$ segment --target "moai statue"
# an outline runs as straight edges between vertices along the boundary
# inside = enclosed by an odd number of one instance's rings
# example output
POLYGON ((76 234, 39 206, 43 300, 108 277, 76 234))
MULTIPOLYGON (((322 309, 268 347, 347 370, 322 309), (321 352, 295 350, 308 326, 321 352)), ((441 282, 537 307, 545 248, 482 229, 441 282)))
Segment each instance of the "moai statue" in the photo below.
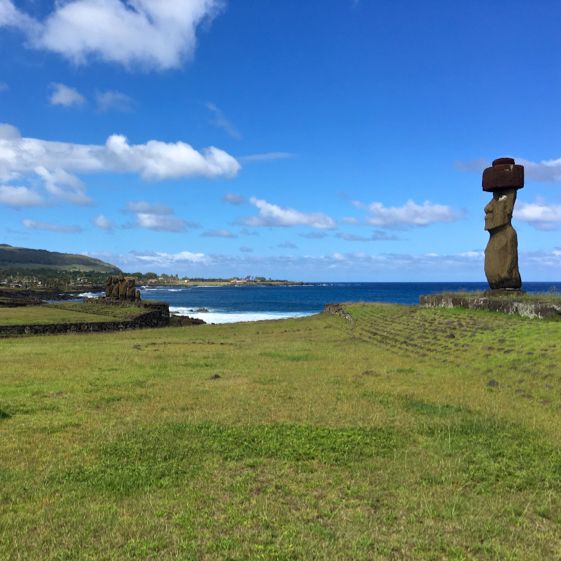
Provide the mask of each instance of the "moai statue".
POLYGON ((524 187, 524 166, 515 164, 514 158, 500 158, 493 161, 492 167, 486 168, 483 173, 482 186, 484 191, 493 193, 493 199, 485 206, 485 230, 489 231, 490 238, 485 251, 485 273, 491 289, 502 289, 519 290, 521 286, 521 279, 518 264, 518 245, 516 232, 512 226, 511 221, 516 200, 517 190, 524 187))

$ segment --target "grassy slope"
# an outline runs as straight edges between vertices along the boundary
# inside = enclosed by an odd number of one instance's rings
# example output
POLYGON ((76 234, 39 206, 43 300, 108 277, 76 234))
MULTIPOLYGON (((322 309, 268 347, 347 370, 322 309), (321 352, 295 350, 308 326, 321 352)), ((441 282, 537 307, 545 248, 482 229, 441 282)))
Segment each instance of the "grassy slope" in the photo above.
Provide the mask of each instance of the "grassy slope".
POLYGON ((559 408, 561 404, 561 324, 465 310, 427 310, 381 305, 353 306, 354 326, 340 318, 326 316, 255 324, 136 331, 117 334, 57 336, 2 340, 0 353, 0 559, 52 560, 103 559, 291 560, 454 559, 538 560, 561 559, 561 465, 559 408))
POLYGON ((82 255, 54 252, 44 250, 14 247, 4 244, 0 244, 0 269, 12 269, 16 270, 37 269, 53 269, 67 271, 96 271, 106 273, 119 273, 120 271, 116 266, 97 259, 82 255))
POLYGON ((139 308, 132 306, 104 306, 100 304, 65 303, 37 306, 30 306, 15 308, 8 308, 0 307, 0 325, 38 325, 62 323, 100 322, 111 321, 131 318, 139 313, 139 308))

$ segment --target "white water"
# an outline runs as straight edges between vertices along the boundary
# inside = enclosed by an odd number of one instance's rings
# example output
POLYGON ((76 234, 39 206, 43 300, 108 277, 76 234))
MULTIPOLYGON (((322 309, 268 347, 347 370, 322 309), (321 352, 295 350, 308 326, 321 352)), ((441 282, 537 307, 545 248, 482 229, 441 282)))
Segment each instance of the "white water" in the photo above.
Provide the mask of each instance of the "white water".
POLYGON ((197 312, 192 308, 170 306, 170 312, 179 316, 188 316, 192 318, 201 319, 210 324, 219 324, 273 320, 302 317, 312 315, 312 312, 307 313, 303 312, 242 312, 230 313, 218 312, 211 310, 208 312, 197 312))
POLYGON ((104 295, 104 292, 86 292, 78 294, 78 297, 85 298, 98 298, 104 295))

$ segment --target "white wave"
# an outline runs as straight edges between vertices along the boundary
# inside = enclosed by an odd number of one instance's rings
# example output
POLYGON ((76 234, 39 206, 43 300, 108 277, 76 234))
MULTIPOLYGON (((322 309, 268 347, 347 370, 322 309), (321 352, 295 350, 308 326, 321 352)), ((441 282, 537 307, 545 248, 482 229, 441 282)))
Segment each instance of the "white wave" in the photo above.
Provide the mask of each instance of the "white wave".
POLYGON ((273 320, 303 317, 311 315, 316 312, 237 312, 233 313, 217 312, 210 310, 208 312, 193 312, 192 308, 178 307, 170 307, 170 311, 174 314, 181 316, 187 316, 198 319, 203 319, 206 323, 219 324, 260 321, 273 320))
POLYGON ((104 292, 86 292, 78 294, 78 297, 85 298, 99 298, 104 295, 104 292))

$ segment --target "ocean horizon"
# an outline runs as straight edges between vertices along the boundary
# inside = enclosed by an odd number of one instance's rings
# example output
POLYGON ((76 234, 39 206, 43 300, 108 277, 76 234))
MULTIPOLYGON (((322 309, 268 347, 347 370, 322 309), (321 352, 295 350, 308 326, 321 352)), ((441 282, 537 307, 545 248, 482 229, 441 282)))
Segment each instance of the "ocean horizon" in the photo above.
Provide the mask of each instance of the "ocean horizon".
MULTIPOLYGON (((192 286, 188 287, 174 286, 146 286, 140 287, 142 299, 165 301, 170 307, 170 311, 176 315, 192 317, 216 324, 281 319, 309 316, 321 312, 326 304, 348 302, 379 302, 408 305, 417 305, 421 295, 450 291, 466 290, 470 291, 485 290, 489 287, 485 282, 318 282, 301 285, 275 286, 192 286)), ((547 292, 561 292, 561 282, 526 282, 522 287, 528 293, 547 292)), ((99 296, 103 293, 85 293, 80 296, 99 296)))

